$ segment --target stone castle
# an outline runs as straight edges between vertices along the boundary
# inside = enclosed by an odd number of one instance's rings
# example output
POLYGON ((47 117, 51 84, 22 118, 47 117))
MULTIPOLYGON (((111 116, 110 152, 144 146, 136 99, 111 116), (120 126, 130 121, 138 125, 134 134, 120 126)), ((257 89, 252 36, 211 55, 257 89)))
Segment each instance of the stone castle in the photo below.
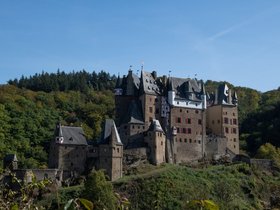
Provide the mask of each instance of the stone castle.
POLYGON ((123 166, 123 160, 125 156, 139 154, 143 155, 153 164, 157 165, 163 163, 185 163, 202 159, 210 159, 214 157, 227 155, 231 157, 239 154, 238 113, 237 109, 238 101, 236 92, 232 92, 226 84, 220 85, 215 93, 210 94, 206 93, 203 81, 195 79, 187 79, 163 76, 158 78, 156 71, 146 72, 142 70, 140 78, 130 70, 123 78, 118 77, 115 89, 115 122, 110 119, 106 120, 100 140, 94 144, 87 143, 82 127, 63 126, 58 123, 55 130, 55 137, 50 144, 49 167, 48 176, 55 178, 59 173, 60 179, 80 176, 93 168, 98 169, 104 169, 111 180, 116 180, 122 176, 123 166))

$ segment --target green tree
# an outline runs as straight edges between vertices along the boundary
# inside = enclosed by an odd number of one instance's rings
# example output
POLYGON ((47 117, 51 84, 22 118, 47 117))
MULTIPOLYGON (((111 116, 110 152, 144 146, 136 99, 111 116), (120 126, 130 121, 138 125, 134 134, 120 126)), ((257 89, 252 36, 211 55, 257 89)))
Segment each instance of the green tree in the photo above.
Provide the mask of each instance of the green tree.
POLYGON ((94 171, 90 173, 86 180, 84 184, 85 188, 82 194, 83 194, 83 198, 85 198, 89 200, 94 204, 94 208, 97 210, 112 210, 116 209, 116 203, 117 201, 113 191, 113 187, 111 183, 107 181, 103 171, 98 170, 100 171, 94 171))

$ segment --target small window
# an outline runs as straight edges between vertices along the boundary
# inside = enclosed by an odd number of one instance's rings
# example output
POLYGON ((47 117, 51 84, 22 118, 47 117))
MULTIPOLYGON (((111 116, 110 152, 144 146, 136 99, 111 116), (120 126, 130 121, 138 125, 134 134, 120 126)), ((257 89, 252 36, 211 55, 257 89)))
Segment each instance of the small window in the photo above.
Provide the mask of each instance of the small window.
POLYGON ((177 117, 177 123, 181 123, 181 117, 177 117))
POLYGON ((184 142, 187 143, 187 139, 185 137, 184 142))
POLYGON ((200 119, 198 119, 198 124, 201 125, 202 124, 202 120, 200 119))
POLYGON ((180 129, 181 128, 177 127, 177 133, 180 133, 180 129))
POLYGON ((237 119, 234 118, 233 120, 233 124, 236 125, 237 125, 237 119))
POLYGON ((177 102, 177 105, 179 105, 179 102, 177 102))
POLYGON ((220 120, 217 120, 217 123, 220 124, 220 120))
POLYGON ((180 137, 180 142, 182 142, 182 139, 180 137))
POLYGON ((163 145, 163 141, 161 141, 161 145, 163 145))
POLYGON ((202 141, 198 140, 198 144, 201 144, 201 142, 202 141))
POLYGON ((188 134, 191 134, 191 128, 188 128, 188 134))
POLYGON ((119 148, 117 148, 117 153, 119 153, 119 148))
POLYGON ((229 133, 229 131, 228 127, 225 127, 225 133, 229 133))
POLYGON ((192 139, 189 139, 189 142, 192 143, 192 139))
POLYGON ((180 109, 180 112, 182 112, 182 109, 180 109))
POLYGON ((199 111, 197 110, 194 111, 196 112, 194 113, 199 114, 199 111))
POLYGON ((188 124, 191 124, 191 120, 192 119, 188 118, 188 124))
POLYGON ((151 107, 149 107, 149 112, 152 113, 153 113, 153 108, 151 107))
POLYGON ((187 133, 187 129, 186 128, 182 128, 182 133, 187 133))

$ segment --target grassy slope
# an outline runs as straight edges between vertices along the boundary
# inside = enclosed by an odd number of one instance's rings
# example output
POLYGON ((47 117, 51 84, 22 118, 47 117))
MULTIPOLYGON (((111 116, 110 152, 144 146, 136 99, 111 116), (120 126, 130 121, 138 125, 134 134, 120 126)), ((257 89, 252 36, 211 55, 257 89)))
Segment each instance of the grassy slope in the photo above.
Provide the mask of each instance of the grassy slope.
POLYGON ((132 209, 184 209, 188 201, 199 199, 210 199, 217 203, 221 209, 264 209, 265 206, 270 205, 270 200, 273 194, 280 190, 280 181, 279 176, 274 176, 269 172, 261 171, 257 169, 253 169, 245 164, 237 164, 228 166, 212 166, 202 169, 196 169, 175 165, 170 165, 162 166, 146 173, 125 177, 114 183, 115 188, 122 194, 128 197, 132 204, 132 209))

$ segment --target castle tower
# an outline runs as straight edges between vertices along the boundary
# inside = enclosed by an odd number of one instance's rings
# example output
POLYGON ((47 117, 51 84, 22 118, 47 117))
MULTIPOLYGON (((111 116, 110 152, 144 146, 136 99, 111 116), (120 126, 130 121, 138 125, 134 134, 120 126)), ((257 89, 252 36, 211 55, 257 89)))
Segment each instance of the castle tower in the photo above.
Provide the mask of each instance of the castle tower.
POLYGON ((88 145, 84 133, 83 129, 80 127, 62 126, 61 124, 57 124, 55 132, 55 136, 53 141, 51 141, 50 146, 49 164, 49 168, 56 168, 62 170, 64 178, 70 178, 68 177, 78 176, 83 173, 84 173, 86 160, 87 150, 88 145))
POLYGON ((168 82, 168 87, 167 91, 168 97, 168 103, 170 107, 169 120, 169 127, 168 131, 173 133, 167 136, 171 136, 171 145, 173 155, 174 163, 178 163, 187 162, 200 159, 203 157, 205 148, 204 147, 204 142, 206 131, 205 127, 206 125, 205 121, 206 97, 203 82, 195 79, 188 79, 181 78, 169 77, 168 82))
POLYGON ((102 137, 102 139, 99 144, 99 169, 105 169, 107 174, 112 181, 122 177, 122 169, 123 149, 123 145, 120 138, 115 124, 113 120, 111 119, 106 119, 102 137))
POLYGON ((221 84, 218 88, 210 106, 208 106, 207 111, 207 126, 208 132, 213 134, 227 138, 227 148, 235 154, 239 154, 239 138, 238 115, 238 107, 237 109, 238 101, 236 92, 232 93, 227 84, 221 84))
POLYGON ((147 136, 145 137, 145 141, 148 145, 149 149, 149 158, 152 164, 158 165, 166 162, 166 156, 165 158, 166 153, 165 148, 166 150, 166 137, 164 132, 159 122, 159 121, 154 119, 151 123, 148 131, 147 132, 147 136))

